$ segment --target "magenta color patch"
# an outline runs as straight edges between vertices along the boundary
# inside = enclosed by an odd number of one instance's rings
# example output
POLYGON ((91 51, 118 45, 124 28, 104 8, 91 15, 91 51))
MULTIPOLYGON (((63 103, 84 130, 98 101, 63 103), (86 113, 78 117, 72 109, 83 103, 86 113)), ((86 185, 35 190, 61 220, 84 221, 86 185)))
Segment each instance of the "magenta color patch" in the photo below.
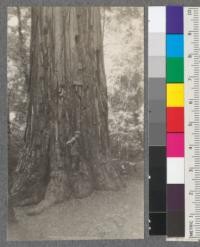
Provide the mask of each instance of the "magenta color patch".
POLYGON ((167 157, 184 157, 184 133, 167 133, 167 157))

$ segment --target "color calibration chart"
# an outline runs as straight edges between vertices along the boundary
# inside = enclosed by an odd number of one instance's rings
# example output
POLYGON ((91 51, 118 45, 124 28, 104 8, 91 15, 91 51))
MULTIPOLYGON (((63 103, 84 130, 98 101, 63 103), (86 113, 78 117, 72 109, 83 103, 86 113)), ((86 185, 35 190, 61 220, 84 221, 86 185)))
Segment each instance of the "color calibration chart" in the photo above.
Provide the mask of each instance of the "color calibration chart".
POLYGON ((196 7, 170 6, 151 6, 148 12, 148 64, 149 132, 149 231, 150 235, 166 235, 168 240, 173 240, 200 241, 200 8, 196 7))

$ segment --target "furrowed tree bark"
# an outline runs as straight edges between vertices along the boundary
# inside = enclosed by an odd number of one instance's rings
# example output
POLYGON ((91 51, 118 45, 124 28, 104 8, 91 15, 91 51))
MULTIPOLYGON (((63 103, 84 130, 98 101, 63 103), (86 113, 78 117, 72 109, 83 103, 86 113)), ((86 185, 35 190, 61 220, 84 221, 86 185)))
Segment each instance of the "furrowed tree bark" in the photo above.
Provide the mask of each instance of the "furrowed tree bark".
POLYGON ((121 187, 122 181, 118 172, 111 160, 109 148, 108 105, 106 80, 104 68, 103 47, 100 10, 94 7, 32 7, 32 19, 30 75, 30 94, 29 110, 26 130, 25 145, 16 173, 16 177, 12 192, 13 198, 18 198, 24 204, 41 202, 29 214, 39 213, 45 208, 57 202, 61 202, 72 195, 79 198, 90 195, 94 189, 116 190, 121 187), (79 165, 78 171, 74 174, 72 165, 78 161, 79 165), (73 155, 74 144, 67 145, 74 141, 78 148, 73 155), (76 141, 76 133, 79 133, 76 141))

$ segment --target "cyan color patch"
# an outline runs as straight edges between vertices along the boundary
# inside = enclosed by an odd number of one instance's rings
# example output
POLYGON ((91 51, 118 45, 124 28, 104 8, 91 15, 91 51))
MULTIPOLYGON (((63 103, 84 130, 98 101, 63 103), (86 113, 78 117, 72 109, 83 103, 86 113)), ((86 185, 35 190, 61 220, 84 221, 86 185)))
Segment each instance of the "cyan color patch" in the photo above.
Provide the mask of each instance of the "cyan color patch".
POLYGON ((167 34, 166 47, 167 45, 167 57, 183 57, 184 53, 184 47, 183 42, 184 44, 184 39, 182 34, 167 34))

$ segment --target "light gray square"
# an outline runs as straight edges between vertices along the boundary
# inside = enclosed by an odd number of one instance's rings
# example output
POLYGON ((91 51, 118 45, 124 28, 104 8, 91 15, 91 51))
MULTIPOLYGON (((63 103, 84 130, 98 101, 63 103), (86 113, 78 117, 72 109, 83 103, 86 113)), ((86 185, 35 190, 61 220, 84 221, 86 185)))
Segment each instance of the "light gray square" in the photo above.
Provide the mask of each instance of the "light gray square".
POLYGON ((166 65, 166 60, 165 56, 150 56, 152 57, 148 57, 148 72, 149 70, 148 76, 152 78, 152 77, 155 78, 162 78, 160 77, 164 78, 166 73, 166 68, 165 63, 166 65))
POLYGON ((149 56, 165 56, 166 50, 166 45, 165 47, 166 39, 166 34, 164 33, 149 33, 148 40, 149 38, 148 47, 151 47, 151 49, 149 49, 149 56), (159 45, 159 46, 157 45, 158 43, 159 45))

